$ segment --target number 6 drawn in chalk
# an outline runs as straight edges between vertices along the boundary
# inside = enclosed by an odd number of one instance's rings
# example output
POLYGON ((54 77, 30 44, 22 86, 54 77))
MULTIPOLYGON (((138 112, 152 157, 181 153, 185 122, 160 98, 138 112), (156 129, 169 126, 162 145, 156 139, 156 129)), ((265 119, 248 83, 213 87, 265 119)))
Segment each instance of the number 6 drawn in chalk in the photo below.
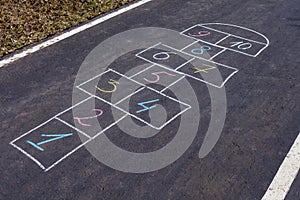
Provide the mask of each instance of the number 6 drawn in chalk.
POLYGON ((159 73, 160 74, 164 74, 170 76, 177 76, 174 74, 168 73, 164 71, 160 71, 162 72, 158 72, 150 73, 156 77, 156 79, 154 80, 149 80, 145 78, 143 79, 146 81, 150 83, 157 83, 160 79, 159 73))
POLYGON ((196 35, 189 33, 187 34, 194 37, 203 37, 207 36, 211 34, 209 31, 200 31, 200 33, 199 31, 197 35, 196 35))
POLYGON ((116 91, 117 90, 117 86, 119 83, 120 82, 110 79, 110 81, 108 83, 112 85, 113 85, 113 89, 111 90, 106 90, 99 88, 101 87, 95 86, 97 90, 98 90, 105 93, 112 93, 116 91))
POLYGON ((100 117, 103 113, 103 110, 99 109, 92 109, 99 112, 100 113, 94 116, 86 117, 74 117, 75 120, 77 120, 77 122, 83 126, 92 126, 89 124, 84 123, 80 120, 86 120, 100 117))
POLYGON ((178 54, 174 52, 160 52, 153 55, 153 57, 154 59, 159 60, 166 60, 170 58, 170 54, 178 54), (165 57, 160 57, 160 56, 164 56, 165 57))

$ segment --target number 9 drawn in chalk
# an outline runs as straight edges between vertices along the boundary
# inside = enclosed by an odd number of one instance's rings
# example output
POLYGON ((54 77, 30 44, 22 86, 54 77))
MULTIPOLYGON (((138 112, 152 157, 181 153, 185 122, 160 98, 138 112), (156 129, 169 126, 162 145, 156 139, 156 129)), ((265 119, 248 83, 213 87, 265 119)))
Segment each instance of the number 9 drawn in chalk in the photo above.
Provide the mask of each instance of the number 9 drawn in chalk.
POLYGON ((199 31, 197 35, 189 33, 188 34, 189 36, 198 37, 203 37, 207 36, 211 34, 211 32, 207 31, 200 31, 200 33, 199 31))

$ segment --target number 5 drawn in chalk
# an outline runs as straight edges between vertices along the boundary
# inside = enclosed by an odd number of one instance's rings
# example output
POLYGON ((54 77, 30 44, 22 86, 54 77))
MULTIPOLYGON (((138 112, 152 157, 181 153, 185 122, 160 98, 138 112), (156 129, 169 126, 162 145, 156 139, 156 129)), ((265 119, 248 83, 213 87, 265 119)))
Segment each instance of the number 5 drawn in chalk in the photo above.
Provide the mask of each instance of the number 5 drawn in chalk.
POLYGON ((110 79, 111 80, 107 82, 114 87, 113 88, 112 90, 106 90, 99 88, 101 87, 95 86, 97 90, 98 90, 105 93, 112 93, 116 91, 117 90, 117 86, 119 83, 120 82, 110 79))
POLYGON ((86 120, 100 117, 103 113, 103 110, 99 109, 92 109, 99 112, 100 113, 94 116, 86 117, 74 117, 75 120, 77 120, 77 122, 83 126, 92 126, 89 124, 84 123, 80 120, 86 120))
POLYGON ((146 81, 150 83, 157 83, 160 79, 160 75, 158 74, 164 74, 170 76, 177 76, 174 74, 168 73, 164 71, 160 71, 162 72, 158 72, 150 73, 156 77, 156 79, 154 80, 149 80, 145 78, 143 79, 146 81))
POLYGON ((188 34, 189 36, 198 37, 203 37, 207 36, 211 34, 209 31, 200 31, 200 33, 199 31, 197 35, 189 33, 188 34))

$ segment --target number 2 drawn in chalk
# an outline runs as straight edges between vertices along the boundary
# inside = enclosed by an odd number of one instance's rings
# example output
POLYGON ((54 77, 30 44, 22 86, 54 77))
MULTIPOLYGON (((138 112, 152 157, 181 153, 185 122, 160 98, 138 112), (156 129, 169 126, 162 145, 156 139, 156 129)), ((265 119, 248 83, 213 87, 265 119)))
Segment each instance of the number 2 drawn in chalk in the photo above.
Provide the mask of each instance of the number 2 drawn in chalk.
POLYGON ((74 117, 75 120, 77 120, 77 122, 83 126, 90 126, 92 125, 84 123, 80 120, 87 120, 96 118, 100 117, 103 113, 103 110, 99 109, 92 109, 99 112, 97 115, 88 117, 74 117))
POLYGON ((207 36, 211 34, 209 31, 200 31, 200 33, 199 31, 197 35, 189 33, 187 34, 194 37, 203 37, 207 36))
POLYGON ((196 71, 194 71, 195 75, 197 73, 203 72, 208 73, 207 71, 210 70, 217 68, 210 65, 204 64, 202 64, 208 68, 202 69, 196 67, 192 68, 196 71))
POLYGON ((150 73, 156 77, 154 80, 149 80, 145 78, 143 79, 146 81, 150 83, 157 83, 160 79, 160 74, 164 74, 170 76, 175 76, 177 75, 173 74, 163 71, 159 72, 156 72, 150 73))
POLYGON ((105 93, 112 93, 116 91, 117 90, 117 86, 119 83, 119 82, 112 79, 109 79, 111 80, 107 82, 114 87, 113 88, 112 90, 105 90, 97 86, 95 86, 97 90, 98 90, 105 93))
POLYGON ((229 47, 233 47, 237 46, 238 50, 239 49, 245 50, 248 49, 252 47, 252 44, 248 42, 245 42, 245 43, 242 41, 238 42, 230 42, 230 44, 233 44, 229 47))

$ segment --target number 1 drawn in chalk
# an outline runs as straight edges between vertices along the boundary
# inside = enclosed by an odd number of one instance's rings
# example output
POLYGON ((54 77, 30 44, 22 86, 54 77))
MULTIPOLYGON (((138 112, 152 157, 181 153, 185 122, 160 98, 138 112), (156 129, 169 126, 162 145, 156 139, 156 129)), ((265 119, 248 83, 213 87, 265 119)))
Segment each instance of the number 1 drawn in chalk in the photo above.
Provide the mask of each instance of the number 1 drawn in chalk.
POLYGON ((212 65, 202 64, 208 68, 202 69, 196 67, 192 68, 196 71, 194 71, 195 74, 198 73, 202 72, 209 73, 206 71, 214 69, 217 67, 211 66, 212 65))
POLYGON ((116 91, 117 90, 117 86, 119 83, 119 82, 112 79, 109 79, 111 80, 107 82, 114 87, 113 88, 112 90, 106 90, 99 88, 101 87, 95 86, 97 90, 98 90, 105 93, 112 93, 116 91))
POLYGON ((138 105, 143 107, 145 109, 143 109, 136 111, 136 113, 140 113, 154 108, 157 106, 155 105, 149 107, 144 104, 146 104, 155 103, 153 102, 157 102, 160 100, 158 99, 154 99, 156 100, 151 100, 146 102, 142 102, 138 103, 138 105))
POLYGON ((170 76, 175 76, 177 75, 173 74, 163 71, 159 72, 150 73, 156 77, 156 79, 154 80, 149 80, 145 78, 143 79, 146 81, 150 83, 157 83, 160 79, 159 73, 160 74, 164 74, 170 76))
POLYGON ((70 133, 66 134, 41 134, 42 137, 53 137, 53 138, 46 140, 36 143, 33 142, 29 140, 26 140, 27 143, 31 145, 37 149, 41 151, 44 151, 44 147, 43 149, 40 145, 44 144, 57 140, 67 137, 74 135, 72 134, 74 133, 70 133))
POLYGON ((94 116, 86 117, 74 117, 75 120, 77 120, 77 122, 83 126, 92 126, 89 124, 84 123, 80 120, 86 120, 100 117, 103 113, 103 110, 99 109, 92 109, 99 112, 100 113, 94 116))

